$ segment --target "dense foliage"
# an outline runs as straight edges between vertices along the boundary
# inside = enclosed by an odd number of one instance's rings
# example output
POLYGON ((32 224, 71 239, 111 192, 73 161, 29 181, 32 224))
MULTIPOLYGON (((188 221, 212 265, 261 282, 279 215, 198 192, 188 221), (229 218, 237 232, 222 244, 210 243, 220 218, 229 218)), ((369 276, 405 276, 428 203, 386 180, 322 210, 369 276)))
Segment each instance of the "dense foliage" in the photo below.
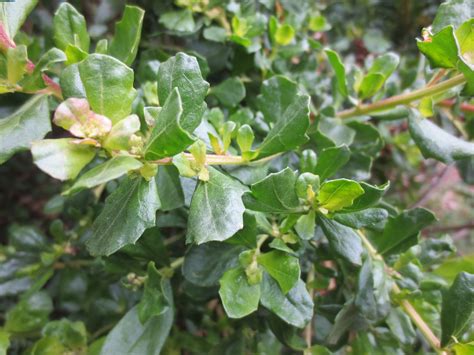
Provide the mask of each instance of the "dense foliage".
POLYGON ((37 0, 0 2, 0 140, 1 213, 0 280, 1 303, 0 354, 275 354, 279 353, 332 354, 474 354, 474 254, 458 253, 450 236, 435 228, 436 214, 422 207, 440 175, 436 169, 457 169, 468 197, 462 203, 468 215, 473 203, 474 159, 474 77, 474 8, 472 0, 449 0, 439 6, 431 1, 341 1, 326 5, 311 0, 182 0, 121 2, 109 0, 37 4, 37 0))

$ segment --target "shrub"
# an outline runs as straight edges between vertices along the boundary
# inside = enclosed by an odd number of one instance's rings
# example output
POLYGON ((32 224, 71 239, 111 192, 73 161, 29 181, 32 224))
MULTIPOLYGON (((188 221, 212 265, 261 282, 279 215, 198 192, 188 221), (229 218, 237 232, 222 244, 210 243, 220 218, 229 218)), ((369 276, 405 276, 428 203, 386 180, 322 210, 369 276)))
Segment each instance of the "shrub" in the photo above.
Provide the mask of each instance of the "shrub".
MULTIPOLYGON (((474 293, 473 254, 458 257, 451 237, 436 232, 434 213, 422 207, 442 175, 434 171, 440 166, 443 175, 455 165, 467 186, 474 181, 474 127, 472 97, 474 93, 474 23, 471 0, 450 0, 440 5, 431 27, 424 28, 415 42, 377 17, 377 11, 397 11, 397 4, 354 8, 349 1, 325 6, 312 1, 207 1, 201 0, 143 1, 120 8, 113 1, 81 2, 88 20, 70 3, 42 5, 20 30, 37 0, 0 2, 0 89, 5 117, 0 122, 0 160, 6 187, 14 190, 28 178, 22 194, 37 211, 35 217, 12 205, 5 189, 6 237, 0 251, 0 286, 4 324, 0 331, 0 352, 38 354, 300 353, 311 354, 474 353, 472 318, 474 293), (27 152, 31 152, 34 165, 57 182, 32 169, 27 152), (106 26, 116 17, 120 17, 109 34, 106 26), (403 57, 391 51, 398 44, 403 57), (48 10, 56 11, 49 21, 48 10)), ((399 20, 408 25, 435 7, 408 2, 415 8, 399 20)))

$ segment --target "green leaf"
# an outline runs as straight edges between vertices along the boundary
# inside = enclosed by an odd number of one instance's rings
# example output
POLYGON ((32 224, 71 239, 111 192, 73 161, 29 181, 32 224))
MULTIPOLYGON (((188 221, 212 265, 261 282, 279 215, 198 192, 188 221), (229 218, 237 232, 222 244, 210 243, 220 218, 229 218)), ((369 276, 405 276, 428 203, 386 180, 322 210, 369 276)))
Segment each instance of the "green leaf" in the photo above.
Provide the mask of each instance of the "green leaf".
POLYGON ((399 57, 395 54, 390 52, 376 58, 373 63, 366 76, 363 78, 358 90, 360 99, 364 99, 370 97, 380 90, 385 82, 390 76, 399 64, 399 57))
POLYGON ((317 164, 313 172, 320 176, 321 182, 333 175, 343 166, 349 161, 351 153, 349 148, 345 144, 337 147, 330 147, 323 150, 318 157, 317 164))
POLYGON ((259 264, 263 266, 268 273, 277 281, 283 293, 286 294, 293 288, 300 277, 300 268, 298 259, 283 252, 279 251, 271 251, 271 252, 260 254, 257 259, 259 264))
POLYGON ((33 71, 31 75, 25 76, 23 80, 19 83, 25 91, 38 91, 46 87, 46 84, 43 78, 43 72, 53 69, 57 63, 65 62, 67 58, 64 52, 56 48, 52 48, 42 55, 39 61, 35 66, 33 71))
POLYGON ((453 25, 456 29, 463 23, 468 20, 474 17, 474 11, 471 0, 447 0, 440 5, 436 13, 436 16, 433 22, 433 29, 435 33, 439 31, 449 25, 453 25))
POLYGON ((138 116, 133 114, 116 123, 112 128, 110 132, 105 139, 103 143, 103 147, 109 150, 113 150, 118 151, 122 150, 127 151, 130 149, 131 143, 131 136, 135 133, 140 130, 140 120, 138 116))
POLYGON ((238 105, 245 97, 246 93, 245 86, 239 78, 235 77, 232 77, 223 81, 219 84, 211 89, 211 93, 218 99, 221 104, 227 107, 234 107, 238 105))
POLYGON ((336 180, 327 181, 321 185, 317 198, 320 207, 332 212, 337 211, 345 207, 351 206, 356 198, 362 195, 364 192, 363 188, 357 182, 346 179, 338 179, 336 180))
POLYGON ((401 247, 405 250, 414 244, 416 244, 418 234, 420 230, 436 221, 435 215, 431 212, 423 208, 414 208, 416 209, 406 210, 397 216, 389 217, 388 221, 386 224, 382 235, 375 240, 375 243, 380 254, 389 254, 395 251, 399 252, 401 247), (414 243, 410 242, 413 238, 415 239, 414 243))
POLYGON ((145 324, 151 317, 158 316, 169 310, 170 303, 165 295, 169 280, 163 277, 156 268, 153 262, 149 262, 147 270, 147 276, 144 285, 144 290, 143 295, 138 306, 138 316, 141 323, 145 324))
POLYGON ((172 166, 158 166, 158 172, 156 177, 156 181, 158 193, 161 204, 161 210, 165 211, 169 211, 180 207, 184 205, 184 195, 182 187, 180 181, 179 176, 179 172, 176 167, 172 166))
POLYGON ((166 12, 165 14, 161 15, 159 19, 159 23, 166 27, 168 29, 172 31, 179 32, 193 32, 195 28, 195 24, 192 13, 188 8, 183 10, 174 11, 166 12))
POLYGON ((220 285, 219 294, 224 308, 229 318, 242 318, 252 313, 257 310, 260 298, 260 284, 250 285, 247 280, 246 272, 240 266, 226 271, 220 280, 220 285))
POLYGON ((437 33, 430 38, 430 41, 424 41, 418 40, 417 45, 419 49, 427 58, 432 68, 449 68, 447 69, 457 68, 459 48, 454 33, 454 29, 452 26, 448 26, 437 33))
POLYGON ((452 348, 455 352, 456 355, 472 355, 470 354, 474 353, 474 342, 471 342, 466 344, 458 343, 454 344, 452 347, 452 348))
POLYGON ((464 255, 460 257, 456 257, 445 260, 438 268, 434 270, 434 273, 439 276, 451 283, 453 282, 459 272, 463 271, 468 272, 474 274, 474 253, 469 253, 471 254, 464 255))
POLYGON ((180 122, 183 112, 180 94, 176 87, 166 100, 161 110, 153 107, 145 108, 145 114, 155 120, 155 126, 154 126, 144 150, 144 155, 147 160, 159 159, 165 157, 173 156, 185 150, 194 141, 190 134, 181 127, 180 122))
POLYGON ((0 328, 0 355, 6 355, 7 353, 7 351, 10 345, 10 337, 9 333, 4 330, 0 328))
POLYGON ((351 228, 345 226, 335 221, 322 216, 318 216, 318 221, 324 232, 329 242, 330 247, 338 256, 351 263, 357 265, 362 265, 362 256, 364 252, 360 238, 356 232, 351 228))
POLYGON ((183 53, 178 53, 160 65, 158 73, 158 95, 160 103, 164 103, 175 87, 177 87, 181 97, 183 109, 183 113, 179 122, 185 131, 192 132, 198 127, 201 122, 202 116, 207 107, 204 101, 209 88, 209 84, 202 77, 199 65, 195 57, 189 56, 183 53))
POLYGON ((334 220, 340 223, 355 229, 359 229, 368 227, 372 227, 382 222, 387 219, 388 213, 385 209, 379 208, 369 208, 364 210, 346 213, 338 213, 334 216, 334 220))
POLYGON ((54 40, 57 47, 62 50, 65 51, 69 44, 75 46, 87 53, 89 50, 90 40, 85 19, 70 3, 62 3, 59 7, 54 16, 53 22, 54 36, 54 40))
POLYGON ((127 65, 131 65, 135 59, 138 49, 141 35, 143 20, 145 12, 139 7, 126 5, 122 18, 115 26, 115 34, 110 43, 108 50, 110 55, 118 59, 127 65))
POLYGON ((297 84, 282 76, 275 76, 263 83, 262 93, 259 99, 259 109, 263 112, 266 122, 274 122, 273 126, 261 145, 258 147, 259 157, 263 157, 282 152, 294 149, 307 141, 308 139, 306 132, 309 126, 309 95, 298 94, 297 84))
POLYGON ((242 195, 247 189, 237 181, 213 168, 209 168, 209 172, 210 176, 209 181, 199 181, 198 185, 193 195, 190 207, 188 222, 187 242, 194 242, 199 244, 211 241, 222 241, 228 239, 238 231, 243 228, 243 215, 245 208, 242 199, 242 195))
POLYGON ((295 172, 288 168, 276 173, 269 174, 267 177, 251 186, 251 192, 246 193, 243 197, 246 207, 252 210, 257 211, 273 213, 292 213, 301 212, 301 209, 299 200, 295 190, 296 178, 295 172))
POLYGON ((412 345, 416 337, 416 332, 408 315, 399 308, 392 308, 386 320, 388 326, 392 333, 398 340, 401 344, 406 345, 412 345))
POLYGON ((468 58, 472 58, 474 51, 474 19, 470 19, 462 24, 456 31, 455 34, 457 40, 459 44, 460 52, 468 62, 468 58))
POLYGON ((73 322, 67 319, 62 319, 60 320, 52 321, 47 324, 42 330, 42 335, 45 337, 55 338, 65 347, 69 349, 76 349, 85 348, 87 345, 87 334, 85 326, 83 322, 79 321, 73 322))
POLYGON ((105 355, 109 354, 124 355, 130 354, 159 355, 172 327, 174 315, 172 290, 168 279, 164 284, 164 295, 170 305, 167 310, 159 315, 152 316, 148 321, 143 324, 139 321, 138 306, 132 307, 112 330, 108 335, 103 346, 100 354, 105 355))
POLYGON ((38 1, 36 0, 17 0, 13 2, 2 2, 0 5, 0 26, 3 26, 5 30, 8 37, 12 40, 15 36, 23 24, 27 17, 29 13, 33 10, 36 5, 38 1))
POLYGON ((32 294, 28 297, 22 299, 12 308, 10 308, 6 314, 5 330, 12 333, 26 333, 39 330, 47 322, 49 315, 53 309, 53 305, 50 296, 45 291, 41 291, 32 294))
POLYGON ((261 288, 261 304, 287 323, 299 328, 303 328, 313 317, 313 301, 307 290, 304 281, 298 280, 295 286, 285 295, 283 293, 277 283, 266 273, 264 273, 261 288))
POLYGON ((390 186, 389 182, 379 186, 373 185, 368 184, 364 182, 359 182, 360 186, 364 189, 364 194, 355 199, 352 205, 343 209, 346 211, 357 211, 366 209, 375 205, 379 203, 379 202, 390 186))
POLYGON ((200 245, 193 245, 187 253, 186 253, 182 270, 184 277, 191 283, 205 287, 209 287, 217 285, 225 271, 238 265, 238 255, 244 250, 241 246, 231 245, 226 243, 214 242, 211 242, 200 245))
POLYGON ((314 236, 316 224, 315 221, 316 215, 315 217, 315 212, 312 210, 306 214, 299 217, 295 225, 295 229, 299 237, 305 240, 309 240, 313 238, 314 236))
POLYGON ((51 130, 50 117, 49 113, 48 100, 47 96, 38 95, 29 100, 18 110, 9 116, 5 118, 0 119, 0 136, 2 137, 0 141, 0 164, 4 163, 16 152, 29 149, 31 142, 41 139, 51 130))
POLYGON ((415 110, 410 110, 408 118, 410 134, 425 158, 433 158, 448 164, 458 160, 474 156, 474 143, 467 142, 450 134, 433 123, 429 120, 424 118, 415 110))
POLYGON ((7 80, 10 84, 14 85, 20 81, 24 76, 26 72, 27 68, 27 46, 21 45, 14 48, 8 48, 7 53, 7 80))
POLYGON ((143 164, 134 158, 127 156, 117 156, 93 168, 82 175, 80 177, 64 194, 69 194, 74 193, 83 189, 95 187, 96 186, 118 178, 129 171, 141 168, 143 164))
POLYGON ((274 37, 277 44, 285 46, 291 43, 293 39, 295 36, 295 31, 293 27, 291 25, 287 24, 283 24, 276 29, 274 37))
POLYGON ((453 340, 452 337, 460 338, 463 333, 471 325, 470 320, 474 310, 474 274, 470 274, 465 272, 461 272, 457 276, 449 290, 443 295, 443 299, 441 315, 441 322, 442 330, 441 345, 445 346, 453 340))
POLYGON ((344 97, 348 97, 347 85, 346 80, 345 67, 340 58, 338 54, 334 51, 329 49, 325 49, 325 52, 328 58, 329 62, 335 73, 336 77, 336 83, 338 92, 344 97))
POLYGON ((104 255, 110 255, 125 245, 135 243, 147 228, 152 228, 155 224, 155 217, 156 211, 160 206, 160 202, 158 196, 154 179, 147 181, 140 177, 133 178, 127 177, 120 185, 107 199, 104 207, 101 213, 94 222, 92 226, 92 234, 86 242, 86 245, 90 253, 95 256, 104 255))
POLYGON ((129 68, 124 64, 111 56, 99 54, 91 54, 83 62, 69 66, 61 75, 61 86, 65 98, 72 97, 80 97, 87 98, 93 111, 111 119, 114 124, 126 117, 130 114, 132 107, 132 103, 136 95, 136 90, 133 88, 134 76, 133 70, 129 68))
POLYGON ((95 156, 95 149, 89 145, 77 144, 73 138, 62 138, 60 139, 48 139, 37 141, 32 143, 31 151, 33 156, 34 163, 42 170, 56 179, 62 180, 75 179, 80 172, 95 156))

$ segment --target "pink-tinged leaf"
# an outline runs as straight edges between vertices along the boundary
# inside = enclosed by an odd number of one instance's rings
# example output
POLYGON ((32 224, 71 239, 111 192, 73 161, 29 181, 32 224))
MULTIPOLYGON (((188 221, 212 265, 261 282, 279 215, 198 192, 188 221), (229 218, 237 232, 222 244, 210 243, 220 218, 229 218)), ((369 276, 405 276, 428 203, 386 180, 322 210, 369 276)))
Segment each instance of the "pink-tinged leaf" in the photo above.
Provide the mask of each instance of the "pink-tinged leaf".
POLYGON ((1 22, 0 24, 0 50, 4 51, 5 50, 9 48, 15 48, 16 46, 5 30, 4 26, 1 22))
POLYGON ((58 106, 54 116, 54 123, 59 126, 71 132, 75 136, 80 137, 91 138, 102 137, 109 133, 112 127, 112 123, 110 119, 104 116, 91 111, 89 103, 86 99, 76 98, 69 98, 58 106))

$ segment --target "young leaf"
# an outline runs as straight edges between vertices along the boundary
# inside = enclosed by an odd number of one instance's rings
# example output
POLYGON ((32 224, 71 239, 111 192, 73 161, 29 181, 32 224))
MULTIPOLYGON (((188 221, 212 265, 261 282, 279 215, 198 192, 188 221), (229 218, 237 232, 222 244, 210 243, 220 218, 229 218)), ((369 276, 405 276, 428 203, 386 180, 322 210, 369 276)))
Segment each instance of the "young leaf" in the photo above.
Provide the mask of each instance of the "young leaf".
POLYGON ((226 106, 231 108, 236 106, 245 98, 246 92, 245 87, 240 79, 235 77, 227 79, 211 89, 211 93, 217 98, 222 105, 226 106))
POLYGON ((402 213, 394 217, 389 217, 389 219, 385 226, 383 234, 374 241, 380 254, 388 254, 395 251, 400 252, 400 248, 403 248, 402 252, 414 244, 416 244, 418 232, 422 229, 437 220, 435 216, 432 212, 422 208, 415 208, 415 209, 403 211, 402 213))
POLYGON ((211 241, 222 241, 228 239, 238 231, 243 228, 243 215, 245 208, 242 199, 242 195, 247 189, 237 181, 213 168, 209 168, 209 181, 200 181, 193 195, 190 207, 188 223, 187 242, 194 242, 199 244, 211 241))
POLYGON ((470 274, 466 272, 460 272, 449 289, 443 296, 441 316, 442 336, 440 345, 445 346, 453 340, 452 337, 459 338, 462 334, 469 326, 471 317, 474 311, 474 274, 470 274))
POLYGON ((337 211, 345 207, 351 206, 353 202, 357 197, 361 196, 364 192, 363 188, 355 181, 344 179, 330 180, 322 184, 317 197, 320 207, 332 212, 337 211))
POLYGON ((373 96, 376 92, 380 90, 385 82, 390 76, 399 64, 399 57, 395 54, 390 52, 376 58, 373 63, 367 74, 363 79, 359 87, 359 95, 361 99, 367 98, 373 96))
POLYGON ((330 147, 323 150, 318 157, 317 164, 313 172, 314 173, 320 176, 321 182, 333 175, 343 166, 349 161, 351 153, 349 148, 345 144, 337 147, 330 147))
POLYGON ((138 116, 133 114, 116 123, 112 128, 110 132, 107 136, 103 143, 103 147, 109 150, 118 150, 116 151, 125 150, 125 151, 129 150, 131 143, 131 136, 135 133, 140 130, 140 120, 138 116))
POLYGON ((193 132, 201 122, 202 116, 207 107, 204 101, 206 95, 209 88, 209 84, 203 80, 198 62, 195 57, 189 56, 183 53, 178 53, 160 65, 158 73, 158 95, 160 103, 164 103, 175 87, 178 88, 182 101, 183 113, 179 122, 185 131, 193 132))
POLYGON ((48 102, 48 97, 39 95, 34 97, 27 102, 18 110, 9 116, 0 120, 0 134, 2 138, 0 140, 0 164, 4 163, 14 154, 20 151, 29 149, 31 142, 41 139, 51 130, 48 102))
POLYGON ((169 285, 169 280, 163 277, 156 268, 153 262, 149 262, 147 270, 147 277, 144 284, 144 292, 139 304, 138 305, 138 316, 141 324, 145 324, 149 319, 155 316, 158 316, 169 310, 170 303, 167 298, 166 294, 166 290, 169 285))
POLYGON ((229 318, 242 318, 252 313, 257 310, 260 298, 260 284, 250 285, 247 280, 246 272, 240 266, 226 271, 220 280, 220 285, 219 294, 224 308, 229 318))
POLYGON ((119 321, 107 336, 100 353, 103 354, 114 354, 121 355, 130 354, 159 355, 173 324, 174 313, 173 308, 172 291, 168 280, 167 279, 164 288, 164 294, 170 305, 166 311, 159 315, 152 316, 143 325, 139 319, 139 315, 138 306, 135 306, 127 312, 123 318, 119 321))
POLYGON ((209 287, 217 285, 225 271, 238 265, 238 255, 245 249, 240 246, 232 245, 226 243, 214 242, 211 242, 200 245, 193 245, 187 253, 186 253, 182 270, 184 277, 191 283, 205 287, 209 287))
POLYGON ((24 76, 27 70, 27 47, 23 45, 20 45, 14 48, 8 48, 7 55, 7 80, 10 84, 14 85, 18 83, 24 76))
POLYGON ((410 110, 408 118, 410 134, 425 158, 433 158, 448 164, 458 160, 474 156, 474 143, 468 142, 454 136, 437 126, 429 120, 424 118, 415 110, 410 110))
POLYGON ((136 90, 133 88, 134 76, 133 70, 128 67, 118 60, 108 55, 96 54, 92 54, 80 63, 69 66, 61 75, 61 87, 66 98, 71 97, 82 97, 87 99, 93 111, 111 119, 114 124, 128 116, 132 108, 132 103, 136 95, 136 90))
POLYGON ((57 47, 62 50, 65 51, 69 44, 77 47, 87 53, 89 51, 90 39, 87 29, 86 22, 83 16, 69 3, 65 2, 60 5, 53 18, 54 40, 57 47))
POLYGON ((277 153, 291 150, 306 142, 308 139, 306 132, 309 126, 309 96, 298 93, 297 84, 282 76, 275 76, 263 83, 262 94, 259 100, 259 108, 263 112, 266 122, 274 122, 274 125, 260 146, 258 147, 259 157, 265 157, 277 153))
POLYGON ((142 167, 144 165, 134 158, 126 156, 117 156, 93 168, 82 175, 80 177, 64 194, 69 194, 74 193, 83 189, 95 187, 96 186, 118 178, 123 175, 132 170, 136 170, 142 167))
POLYGON ((277 283, 265 272, 263 276, 263 280, 261 286, 261 304, 287 323, 299 328, 303 328, 313 317, 313 301, 307 290, 303 281, 297 280, 296 284, 285 296, 283 293, 277 283))
POLYGON ((36 65, 31 75, 25 76, 19 84, 24 90, 29 91, 38 91, 46 87, 46 84, 43 78, 43 72, 52 69, 57 64, 63 62, 67 60, 66 56, 63 51, 56 48, 52 48, 42 55, 40 59, 36 65))
POLYGON ((447 69, 457 68, 459 48, 454 33, 454 29, 452 26, 448 26, 431 37, 429 41, 424 41, 418 40, 417 45, 419 49, 427 58, 432 68, 449 68, 447 69))
POLYGON ((335 221, 322 216, 318 216, 318 223, 322 228, 329 242, 330 247, 336 254, 352 264, 358 265, 362 265, 362 257, 364 250, 360 238, 354 230, 335 221))
POLYGON ((4 27, 6 33, 10 40, 13 40, 18 31, 23 24, 27 17, 29 13, 33 10, 36 5, 38 1, 36 0, 17 0, 13 2, 12 1, 4 2, 0 3, 0 27, 4 27))
POLYGON ((257 211, 275 213, 290 213, 301 212, 300 203, 295 190, 296 179, 296 175, 289 167, 277 173, 272 173, 262 180, 256 183, 251 186, 251 192, 246 193, 244 196, 244 200, 246 207, 252 210, 257 211))
POLYGON ((368 184, 364 182, 359 182, 360 186, 364 189, 364 194, 355 199, 352 205, 344 209, 344 211, 358 211, 366 209, 375 205, 380 201, 383 196, 390 186, 389 182, 379 186, 373 185, 368 184))
POLYGON ((263 266, 268 273, 277 281, 282 291, 285 295, 293 288, 300 277, 300 268, 298 259, 283 252, 279 251, 271 251, 271 252, 260 254, 257 259, 259 264, 263 266))
POLYGON ((135 243, 146 229, 154 226, 156 211, 160 206, 160 202, 158 196, 154 179, 147 181, 140 177, 133 178, 127 177, 120 185, 107 199, 104 207, 101 213, 94 222, 92 226, 92 234, 86 243, 86 245, 90 253, 95 256, 104 255, 110 255, 125 245, 135 243))
POLYGON ((334 51, 329 49, 325 49, 325 52, 332 67, 334 71, 336 76, 336 80, 337 88, 340 94, 344 97, 348 97, 347 85, 346 80, 345 67, 340 58, 338 54, 334 51))
POLYGON ((79 173, 95 156, 95 149, 89 145, 76 144, 72 138, 63 138, 61 139, 49 139, 33 142, 31 149, 34 162, 39 168, 53 177, 60 180, 75 179, 79 173))
POLYGON ((131 65, 135 59, 137 53, 140 40, 144 15, 144 11, 138 7, 126 5, 122 18, 115 26, 115 34, 108 49, 110 55, 118 59, 127 65, 131 65))
POLYGON ((145 108, 145 115, 148 115, 155 120, 155 124, 144 150, 145 158, 148 160, 159 159, 165 157, 173 156, 185 150, 194 141, 190 134, 181 127, 180 122, 183 112, 180 94, 176 87, 168 97, 161 110, 159 111, 155 108, 151 107, 145 108))

